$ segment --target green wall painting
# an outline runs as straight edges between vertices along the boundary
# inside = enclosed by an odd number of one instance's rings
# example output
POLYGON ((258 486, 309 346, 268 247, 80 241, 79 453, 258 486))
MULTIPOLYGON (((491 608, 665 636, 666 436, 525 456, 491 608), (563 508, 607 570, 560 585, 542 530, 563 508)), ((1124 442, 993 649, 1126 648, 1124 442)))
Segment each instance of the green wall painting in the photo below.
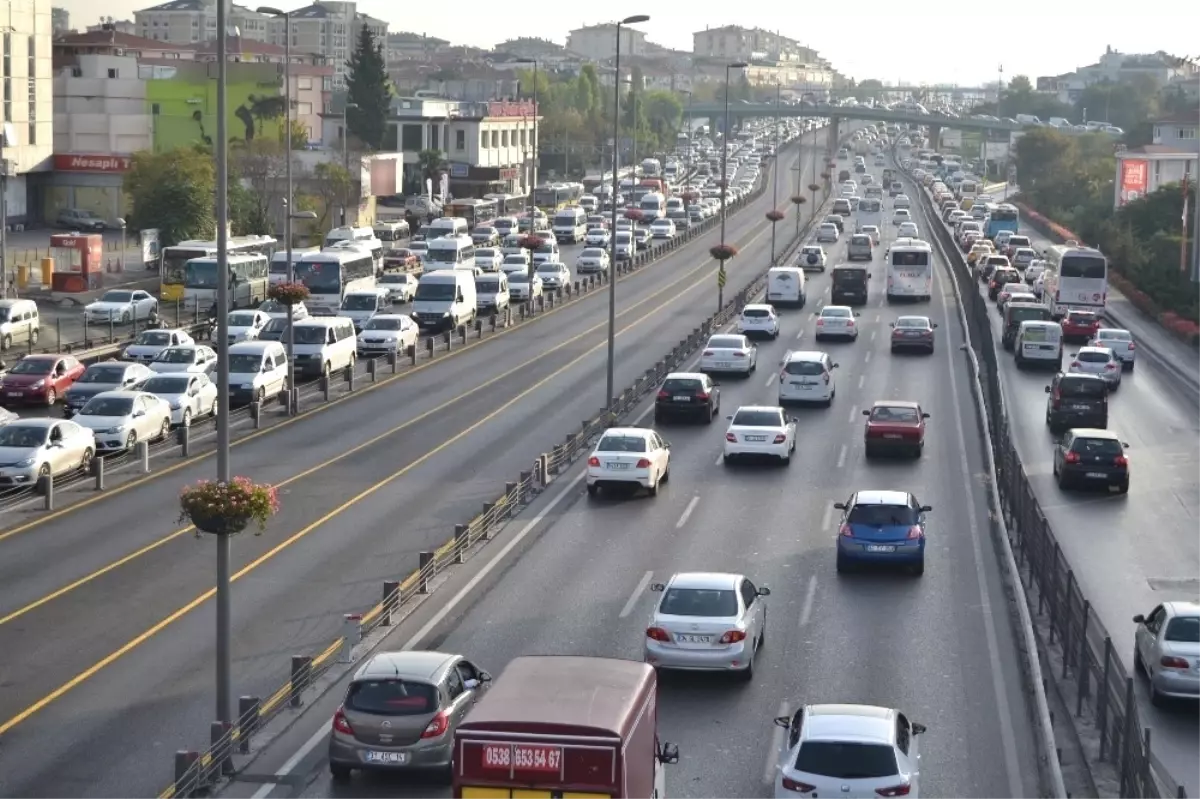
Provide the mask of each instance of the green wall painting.
MULTIPOLYGON (((217 128, 216 63, 187 62, 174 66, 155 66, 153 75, 146 83, 147 112, 152 114, 154 150, 159 152, 193 144, 211 144, 217 128)), ((229 63, 227 100, 229 144, 235 145, 258 138, 278 139, 281 133, 285 108, 278 65, 262 63, 229 63)))

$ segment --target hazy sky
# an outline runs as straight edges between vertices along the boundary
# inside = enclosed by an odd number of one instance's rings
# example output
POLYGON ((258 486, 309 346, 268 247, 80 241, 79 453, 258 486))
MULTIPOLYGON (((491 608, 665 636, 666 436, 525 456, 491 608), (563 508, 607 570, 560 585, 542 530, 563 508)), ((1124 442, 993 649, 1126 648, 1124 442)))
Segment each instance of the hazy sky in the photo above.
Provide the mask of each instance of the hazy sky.
MULTIPOLYGON (((857 79, 975 85, 996 79, 998 65, 1003 64, 1005 76, 1060 74, 1095 61, 1108 45, 1127 53, 1150 53, 1161 49, 1177 55, 1200 56, 1196 33, 1200 18, 1197 0, 1159 0, 1146 8, 1151 14, 1143 17, 1134 7, 1074 0, 1010 0, 968 4, 938 0, 907 2, 892 0, 858 0, 854 2, 759 3, 752 7, 723 0, 677 0, 673 3, 626 0, 598 3, 539 0, 460 0, 454 3, 359 0, 359 10, 389 21, 391 29, 423 33, 484 48, 515 36, 534 35, 564 43, 570 29, 646 12, 653 18, 640 26, 652 41, 678 49, 691 49, 693 31, 733 23, 776 30, 821 51, 838 69, 857 79), (767 10, 771 7, 805 9, 787 13, 767 10)), ((70 11, 72 25, 80 29, 99 20, 99 9, 109 16, 132 19, 132 10, 156 4, 156 0, 53 0, 70 11)))

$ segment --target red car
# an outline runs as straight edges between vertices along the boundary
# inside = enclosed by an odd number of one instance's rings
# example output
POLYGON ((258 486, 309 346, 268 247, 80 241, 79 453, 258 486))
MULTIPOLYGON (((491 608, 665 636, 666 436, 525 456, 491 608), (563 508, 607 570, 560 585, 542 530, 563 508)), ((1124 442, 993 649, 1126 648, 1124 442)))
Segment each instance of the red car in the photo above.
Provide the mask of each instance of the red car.
POLYGON ((887 452, 906 453, 919 458, 923 451, 926 424, 929 414, 923 412, 918 403, 903 401, 879 401, 870 409, 861 411, 867 418, 864 433, 865 455, 869 457, 887 452))
POLYGON ((1099 330, 1101 325, 1099 316, 1095 312, 1087 311, 1071 310, 1066 314, 1061 323, 1063 340, 1068 342, 1073 341, 1090 341, 1099 330))
POLYGON ((38 404, 53 405, 84 372, 86 367, 75 358, 67 355, 48 354, 44 355, 28 355, 19 360, 4 376, 0 385, 0 402, 7 404, 38 404))
POLYGON ((386 270, 397 270, 405 272, 414 271, 420 263, 420 258, 411 249, 405 248, 396 248, 387 250, 383 253, 383 268, 386 270))

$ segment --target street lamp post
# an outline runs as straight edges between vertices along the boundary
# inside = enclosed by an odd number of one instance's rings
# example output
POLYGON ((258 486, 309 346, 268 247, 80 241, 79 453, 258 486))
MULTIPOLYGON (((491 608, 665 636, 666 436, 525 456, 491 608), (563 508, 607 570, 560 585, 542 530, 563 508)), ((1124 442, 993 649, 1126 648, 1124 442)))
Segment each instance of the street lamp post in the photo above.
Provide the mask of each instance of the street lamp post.
POLYGON ((126 270, 127 230, 127 221, 123 218, 118 218, 116 221, 119 227, 121 236, 121 271, 123 275, 126 270))
POLYGON ((619 21, 615 24, 616 36, 614 86, 613 155, 611 228, 611 254, 609 272, 609 299, 607 337, 607 358, 605 407, 611 410, 614 401, 615 333, 616 278, 617 260, 617 220, 618 208, 616 200, 619 190, 619 150, 621 77, 620 68, 620 39, 622 26, 646 22, 651 18, 645 14, 629 16, 619 21))
MULTIPOLYGON (((537 58, 520 58, 515 63, 533 65, 533 113, 532 136, 529 145, 530 160, 529 171, 529 194, 528 199, 529 235, 534 235, 536 231, 536 214, 535 191, 537 183, 538 141, 538 118, 537 108, 539 99, 538 72, 539 64, 537 58)), ((532 302, 532 289, 535 271, 532 257, 527 267, 528 282, 530 287, 530 302, 532 302)))
MULTIPOLYGON (((730 72, 734 69, 742 69, 747 66, 747 62, 736 62, 725 65, 725 93, 721 161, 720 202, 721 217, 720 222, 720 245, 724 248, 726 236, 726 227, 727 209, 726 205, 728 176, 727 171, 727 164, 730 130, 730 72)), ((718 311, 723 305, 723 289, 725 281, 725 261, 721 260, 718 275, 718 311)))
MULTIPOLYGON (((349 167, 348 144, 348 114, 350 109, 356 109, 361 108, 357 103, 346 102, 343 117, 342 143, 343 145, 343 167, 347 174, 348 184, 349 186, 351 177, 349 167)), ((340 220, 340 225, 344 227, 346 224, 346 219, 348 198, 345 198, 341 207, 340 220)))
POLYGON ((692 136, 693 130, 692 105, 694 96, 692 91, 688 90, 682 90, 689 98, 688 102, 687 113, 685 128, 687 135, 687 147, 685 168, 687 173, 685 180, 685 191, 690 191, 692 178, 692 136))
MULTIPOLYGON (((776 102, 776 115, 774 123, 773 149, 774 153, 773 176, 773 194, 772 207, 773 211, 778 210, 779 176, 779 142, 781 118, 779 114, 781 99, 781 84, 777 82, 776 102)), ((776 248, 776 229, 777 225, 773 223, 771 227, 771 263, 775 264, 776 248)), ((797 208, 796 214, 800 213, 797 208)))

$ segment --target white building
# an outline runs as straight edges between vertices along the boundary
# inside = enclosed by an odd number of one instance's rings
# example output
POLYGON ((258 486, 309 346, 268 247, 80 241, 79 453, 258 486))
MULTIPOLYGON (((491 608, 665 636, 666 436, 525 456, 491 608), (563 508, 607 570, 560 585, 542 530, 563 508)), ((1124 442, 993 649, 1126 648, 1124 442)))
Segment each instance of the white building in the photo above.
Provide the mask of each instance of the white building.
MULTIPOLYGON (((612 24, 597 24, 570 31, 567 40, 567 49, 592 61, 603 62, 613 58, 616 52, 616 26, 612 24)), ((621 33, 620 51, 622 55, 641 56, 647 54, 647 43, 645 33, 629 26, 622 26, 621 33)))
POLYGON ((1162 119, 1154 122, 1152 144, 1118 152, 1114 198, 1114 209, 1145 194, 1152 193, 1169 184, 1182 182, 1185 177, 1195 186, 1200 160, 1200 123, 1194 114, 1188 117, 1162 119))
POLYGON ((13 139, 3 148, 4 171, 7 176, 6 196, 9 224, 23 224, 30 213, 30 196, 37 187, 29 174, 50 170, 53 148, 52 15, 49 3, 32 0, 9 0, 5 21, 6 25, 0 37, 0 53, 2 57, 3 102, 3 121, 11 123, 13 139))
MULTIPOLYGON (((145 38, 177 44, 188 44, 202 42, 217 38, 217 0, 169 0, 164 3, 134 12, 135 33, 145 38)), ((239 5, 230 4, 228 11, 228 25, 239 29, 241 37, 268 42, 273 18, 239 5)))

